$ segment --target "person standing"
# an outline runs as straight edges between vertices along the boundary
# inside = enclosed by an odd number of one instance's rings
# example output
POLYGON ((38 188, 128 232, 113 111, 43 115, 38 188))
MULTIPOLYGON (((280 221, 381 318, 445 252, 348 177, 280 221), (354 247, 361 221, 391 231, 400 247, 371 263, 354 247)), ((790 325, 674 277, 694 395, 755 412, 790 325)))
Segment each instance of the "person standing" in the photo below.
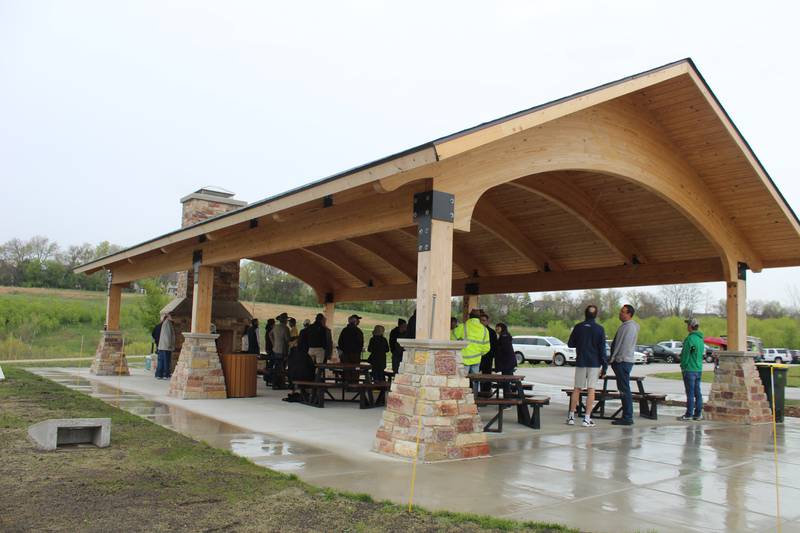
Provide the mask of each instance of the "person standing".
MULTIPOLYGON (((517 365, 517 362, 513 345, 513 339, 505 323, 498 323, 495 328, 498 340, 498 347, 496 356, 494 360, 496 368, 502 375, 513 375, 517 365)), ((510 394, 509 383, 503 383, 503 392, 504 398, 508 398, 510 394)))
POLYGON ((259 322, 257 318, 252 318, 250 327, 246 331, 248 343, 247 353, 256 355, 260 354, 259 338, 259 322))
POLYGON ((173 320, 171 314, 165 313, 162 318, 157 349, 157 366, 155 375, 156 379, 170 379, 172 369, 171 362, 171 354, 174 350, 176 341, 173 320))
POLYGON ((284 374, 285 362, 287 358, 290 339, 290 331, 287 325, 288 319, 288 315, 284 312, 276 317, 276 323, 270 332, 269 336, 272 344, 272 355, 270 365, 272 371, 271 375, 273 389, 279 389, 285 387, 284 374))
POLYGON ((407 322, 407 326, 405 336, 405 338, 409 338, 412 339, 416 338, 416 322, 417 318, 416 313, 416 308, 413 313, 409 318, 407 322))
POLYGON ((368 361, 372 367, 372 379, 376 382, 385 382, 385 369, 387 361, 387 354, 389 351, 389 344, 384 336, 385 328, 381 325, 376 325, 373 330, 372 336, 369 342, 367 350, 369 353, 368 361))
POLYGON ((457 340, 455 331, 458 326, 458 321, 456 317, 451 317, 450 324, 450 340, 452 341, 457 340))
POLYGON ((309 347, 308 351, 315 364, 322 364, 329 359, 332 352, 332 337, 330 329, 326 325, 326 321, 325 317, 322 313, 318 313, 315 318, 314 322, 308 327, 308 343, 309 347))
POLYGON ((630 376, 634 363, 634 353, 639 331, 639 324, 632 319, 635 313, 633 306, 626 304, 620 308, 619 318, 622 323, 616 333, 611 346, 610 362, 616 379, 617 388, 621 395, 623 411, 621 419, 612 421, 612 425, 633 425, 633 405, 630 384, 630 376))
POLYGON ((272 342, 270 339, 270 333, 273 328, 275 324, 275 319, 269 318, 265 326, 265 352, 267 360, 271 360, 272 350, 272 342))
POLYGON ((389 338, 389 344, 392 355, 392 370, 395 375, 398 373, 400 364, 402 360, 404 348, 398 343, 398 338, 405 338, 407 327, 407 321, 401 318, 402 319, 398 319, 397 326, 391 330, 389 338))
MULTIPOLYGON (((491 374, 495 365, 495 360, 498 349, 498 336, 494 328, 491 327, 488 314, 481 310, 480 322, 487 329, 489 336, 489 351, 481 357, 480 366, 480 372, 483 374, 491 374)), ((486 393, 491 391, 491 384, 485 382, 480 385, 481 392, 486 393)))
POLYGON ((704 335, 699 329, 699 323, 694 317, 686 320, 688 335, 683 343, 680 359, 680 363, 686 395, 686 413, 677 419, 683 421, 693 420, 698 421, 703 419, 702 411, 703 407, 703 401, 701 388, 702 368, 703 358, 705 350, 704 335))
POLYGON ((577 353, 573 392, 571 397, 567 425, 575 425, 575 415, 582 388, 587 390, 587 398, 586 407, 582 424, 585 427, 593 427, 594 423, 591 418, 595 395, 595 385, 601 373, 601 366, 604 374, 607 364, 606 338, 604 328, 596 323, 598 308, 594 305, 588 305, 585 310, 585 320, 574 326, 568 341, 568 346, 576 349, 577 353))
MULTIPOLYGON (((342 353, 342 363, 355 364, 360 363, 364 345, 363 331, 358 327, 361 317, 355 314, 348 317, 348 324, 341 332, 337 344, 342 353)), ((345 380, 352 382, 355 378, 355 371, 349 370, 344 372, 345 380)))
POLYGON ((478 309, 474 309, 469 312, 468 319, 455 330, 455 335, 458 340, 466 340, 469 344, 461 350, 462 361, 467 370, 467 374, 476 374, 480 372, 480 364, 482 356, 490 351, 489 333, 486 327, 481 323, 480 318, 481 313, 478 309))

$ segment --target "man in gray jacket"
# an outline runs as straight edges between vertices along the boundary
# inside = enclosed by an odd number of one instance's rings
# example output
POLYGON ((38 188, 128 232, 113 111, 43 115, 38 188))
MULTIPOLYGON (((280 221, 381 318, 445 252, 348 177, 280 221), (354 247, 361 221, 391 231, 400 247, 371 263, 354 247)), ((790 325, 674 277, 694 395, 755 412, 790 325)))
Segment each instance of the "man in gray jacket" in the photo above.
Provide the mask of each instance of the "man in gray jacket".
POLYGON ((620 308, 619 318, 622 323, 617 331, 611 346, 611 354, 609 360, 615 376, 618 390, 621 395, 623 414, 621 419, 612 421, 613 425, 633 425, 633 407, 630 383, 630 376, 634 363, 634 352, 638 337, 639 324, 632 320, 635 313, 633 306, 626 304, 620 308))
POLYGON ((170 379, 172 370, 171 354, 175 349, 176 339, 173 322, 171 314, 167 313, 162 315, 162 319, 157 349, 158 354, 156 371, 155 375, 156 379, 170 379))
POLYGON ((290 337, 290 331, 287 325, 288 319, 288 315, 284 312, 276 317, 276 323, 269 333, 269 338, 272 344, 272 351, 271 378, 273 389, 280 389, 285 388, 284 371, 288 353, 290 337))

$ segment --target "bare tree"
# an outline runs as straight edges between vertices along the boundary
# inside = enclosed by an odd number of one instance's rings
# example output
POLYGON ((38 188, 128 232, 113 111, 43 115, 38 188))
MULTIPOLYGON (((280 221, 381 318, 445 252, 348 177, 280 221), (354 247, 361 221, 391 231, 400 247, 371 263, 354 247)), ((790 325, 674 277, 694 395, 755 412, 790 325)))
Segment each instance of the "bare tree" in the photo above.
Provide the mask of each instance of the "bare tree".
POLYGON ((40 263, 43 263, 52 258, 58 253, 58 244, 49 240, 47 237, 41 236, 33 236, 28 242, 32 259, 36 260, 40 263))
POLYGON ((678 284, 674 285, 665 285, 660 287, 659 294, 662 300, 662 306, 667 314, 676 316, 687 315, 693 313, 702 293, 696 284, 678 284))
POLYGON ((635 308, 637 316, 643 317, 656 316, 662 316, 663 312, 659 300, 656 295, 650 292, 641 290, 631 290, 625 294, 627 302, 635 308))

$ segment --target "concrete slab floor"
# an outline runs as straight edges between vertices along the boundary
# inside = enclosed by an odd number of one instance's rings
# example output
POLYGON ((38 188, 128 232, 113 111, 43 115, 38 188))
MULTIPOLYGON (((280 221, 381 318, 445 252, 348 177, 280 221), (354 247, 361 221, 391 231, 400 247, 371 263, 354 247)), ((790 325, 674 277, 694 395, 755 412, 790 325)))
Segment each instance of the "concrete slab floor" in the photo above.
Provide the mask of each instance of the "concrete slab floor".
MULTIPOLYGON (((486 459, 418 465, 414 503, 433 509, 478 513, 508 518, 560 523, 586 531, 774 531, 780 521, 782 531, 800 531, 800 509, 790 503, 800 498, 800 458, 790 452, 800 446, 800 421, 791 418, 778 427, 778 471, 782 513, 777 517, 774 451, 770 424, 749 427, 707 422, 682 423, 675 420, 682 408, 663 408, 657 422, 637 418, 634 427, 617 427, 599 419, 595 428, 565 426, 566 398, 553 394, 553 404, 543 409, 542 430, 535 431, 515 423, 515 413, 507 411, 503 434, 489 434, 492 457, 486 459)), ((177 400, 167 396, 169 382, 156 380, 142 369, 134 368, 130 377, 89 375, 88 369, 50 368, 35 372, 216 447, 228 449, 260 465, 294 474, 315 485, 371 494, 374 498, 408 502, 412 463, 375 454, 370 449, 381 414, 380 409, 360 410, 356 404, 330 402, 323 410, 281 401, 287 392, 267 390, 260 381, 257 398, 218 400, 177 400)), ((490 409, 481 414, 486 419, 497 411, 490 409)), ((554 387, 535 386, 536 391, 554 387)))

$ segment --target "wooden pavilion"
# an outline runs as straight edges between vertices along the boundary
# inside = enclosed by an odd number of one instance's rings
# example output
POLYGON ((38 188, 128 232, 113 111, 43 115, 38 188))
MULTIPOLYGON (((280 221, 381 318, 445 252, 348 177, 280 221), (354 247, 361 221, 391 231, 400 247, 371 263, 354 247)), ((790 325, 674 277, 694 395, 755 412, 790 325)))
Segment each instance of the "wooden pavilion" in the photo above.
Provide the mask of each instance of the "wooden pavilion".
POLYGON ((729 351, 746 350, 746 271, 800 265, 800 222, 689 58, 482 124, 147 241, 77 268, 88 274, 106 268, 109 278, 107 330, 119 330, 120 290, 135 279, 194 268, 193 334, 208 334, 214 266, 243 259, 263 262, 292 274, 312 287, 330 317, 336 302, 417 298, 417 339, 448 340, 451 296, 488 294, 720 281, 726 282, 729 351))

